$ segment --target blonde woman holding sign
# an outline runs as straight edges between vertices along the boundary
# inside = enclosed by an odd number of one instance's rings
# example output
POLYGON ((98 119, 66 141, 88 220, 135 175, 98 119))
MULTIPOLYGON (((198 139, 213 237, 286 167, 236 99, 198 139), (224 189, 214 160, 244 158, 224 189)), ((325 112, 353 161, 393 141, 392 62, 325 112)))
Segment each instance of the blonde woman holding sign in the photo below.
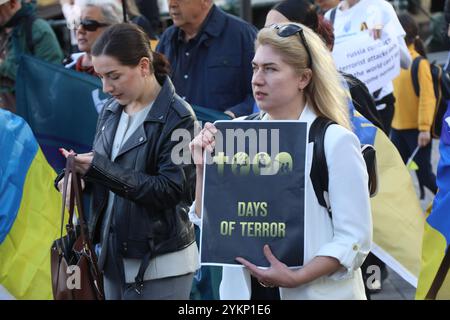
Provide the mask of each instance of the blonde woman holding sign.
MULTIPOLYGON (((271 266, 264 271, 241 257, 235 259, 246 268, 224 267, 220 291, 221 299, 251 299, 250 275, 254 276, 263 287, 280 286, 280 299, 366 299, 360 267, 370 249, 372 230, 367 175, 358 139, 351 131, 347 111, 346 97, 330 54, 320 38, 311 30, 297 23, 276 25, 260 30, 256 42, 256 52, 253 62, 252 88, 255 99, 262 110, 262 120, 299 120, 307 123, 309 128, 318 115, 336 122, 326 130, 324 145, 329 174, 329 202, 333 211, 332 218, 325 208, 320 205, 314 192, 313 183, 310 178, 306 179, 305 195, 306 203, 304 222, 304 264, 302 268, 291 269, 278 260, 267 245, 261 249, 271 266)), ((214 136, 216 129, 213 124, 208 123, 190 144, 197 170, 196 201, 191 208, 190 219, 199 224, 202 205, 203 151, 212 152, 215 145, 214 136)), ((310 177, 313 143, 307 145, 306 176, 310 177)))

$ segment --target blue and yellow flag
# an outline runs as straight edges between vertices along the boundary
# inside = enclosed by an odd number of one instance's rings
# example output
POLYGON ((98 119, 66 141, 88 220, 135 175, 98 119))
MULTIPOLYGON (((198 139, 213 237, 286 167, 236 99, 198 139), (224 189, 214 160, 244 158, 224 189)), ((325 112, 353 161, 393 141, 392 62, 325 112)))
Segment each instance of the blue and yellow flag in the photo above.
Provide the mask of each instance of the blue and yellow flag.
POLYGON ((59 237, 60 225, 61 196, 53 186, 53 181, 56 175, 55 171, 51 168, 44 156, 28 124, 21 118, 7 111, 0 109, 0 147, 2 151, 0 155, 0 285, 17 299, 51 299, 52 295, 50 271, 50 248, 54 240, 59 237))
POLYGON ((371 199, 373 226, 373 243, 371 251, 398 274, 412 285, 417 287, 417 280, 420 270, 420 260, 424 218, 420 204, 415 191, 411 177, 396 148, 382 130, 377 128, 361 115, 350 105, 350 113, 354 132, 363 144, 372 144, 376 150, 378 177, 378 194, 371 199))
POLYGON ((437 274, 440 268, 446 253, 449 249, 450 241, 450 107, 448 107, 444 119, 439 148, 440 154, 440 158, 437 171, 437 180, 438 192, 435 197, 433 202, 431 211, 426 220, 425 231, 423 239, 422 268, 420 273, 419 284, 416 293, 416 299, 426 299, 434 280, 439 282, 435 298, 438 299, 450 299, 450 273, 448 268, 441 269, 439 272, 444 274, 442 280, 436 279, 437 274))

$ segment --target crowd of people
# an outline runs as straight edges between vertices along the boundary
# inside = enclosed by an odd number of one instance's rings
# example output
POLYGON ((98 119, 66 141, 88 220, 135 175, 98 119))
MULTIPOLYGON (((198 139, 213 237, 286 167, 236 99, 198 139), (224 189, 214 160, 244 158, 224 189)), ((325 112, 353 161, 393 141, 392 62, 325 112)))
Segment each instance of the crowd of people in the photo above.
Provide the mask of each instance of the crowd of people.
MULTIPOLYGON (((122 1, 108 0, 69 1, 77 14, 70 24, 78 50, 63 62, 65 67, 101 78, 104 92, 110 95, 99 116, 92 152, 75 155, 76 170, 83 176, 83 186, 91 195, 90 233, 96 246, 100 268, 103 272, 106 299, 189 299, 194 284, 206 299, 370 299, 361 268, 371 249, 372 237, 372 220, 368 189, 368 177, 358 138, 352 131, 349 110, 350 105, 389 136, 406 164, 417 147, 414 159, 420 168, 417 172, 420 188, 437 193, 436 178, 431 169, 432 125, 436 103, 429 63, 414 19, 408 14, 397 15, 391 4, 383 0, 317 0, 315 5, 307 0, 281 0, 268 12, 264 28, 258 31, 256 27, 223 11, 210 0, 167 0, 172 25, 158 36, 156 19, 139 14, 135 1, 129 1, 129 23, 123 23, 122 1), (324 146, 328 167, 329 182, 327 200, 333 212, 332 218, 316 197, 311 176, 307 174, 305 196, 309 204, 305 217, 305 262, 302 268, 292 270, 278 260, 267 245, 262 249, 271 267, 263 270, 243 258, 236 258, 244 267, 202 268, 202 278, 193 280, 199 267, 198 246, 202 208, 204 153, 214 150, 216 127, 208 122, 198 133, 195 111, 197 107, 216 111, 231 119, 242 118, 257 112, 259 120, 299 120, 311 125, 318 116, 334 121, 326 132, 324 146), (338 71, 332 53, 335 41, 357 33, 368 33, 374 43, 387 34, 398 43, 400 75, 371 91, 355 76, 338 71), (172 141, 170 135, 176 129, 188 130, 195 138, 183 150, 191 152, 193 162, 175 166, 170 153, 178 141, 172 141), (419 95, 414 94, 411 66, 418 57, 418 77, 421 89, 419 95), (214 277, 221 279, 220 292, 211 284, 214 277)), ((62 64, 63 58, 56 36, 47 22, 36 17, 34 0, 0 0, 0 24, 2 28, 2 55, 0 61, 2 107, 14 111, 14 83, 21 54, 29 54, 50 62, 62 64)), ((57 178, 55 185, 61 188, 65 176, 63 171, 57 178)), ((311 171, 311 159, 307 158, 306 171, 311 171)), ((62 150, 65 157, 76 151, 62 150)), ((152 1, 139 1, 139 8, 152 1)))

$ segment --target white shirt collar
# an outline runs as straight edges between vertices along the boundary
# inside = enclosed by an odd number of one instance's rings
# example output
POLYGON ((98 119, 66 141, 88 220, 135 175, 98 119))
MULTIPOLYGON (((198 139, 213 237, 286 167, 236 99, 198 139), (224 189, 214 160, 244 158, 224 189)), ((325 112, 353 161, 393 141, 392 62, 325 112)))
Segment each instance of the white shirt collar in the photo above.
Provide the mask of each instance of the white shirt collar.
MULTIPOLYGON (((307 122, 309 126, 317 117, 312 107, 310 107, 308 103, 306 103, 304 108, 298 119, 299 121, 306 122, 307 122)), ((261 119, 262 120, 268 120, 268 116, 269 117, 267 113, 265 113, 261 119)))

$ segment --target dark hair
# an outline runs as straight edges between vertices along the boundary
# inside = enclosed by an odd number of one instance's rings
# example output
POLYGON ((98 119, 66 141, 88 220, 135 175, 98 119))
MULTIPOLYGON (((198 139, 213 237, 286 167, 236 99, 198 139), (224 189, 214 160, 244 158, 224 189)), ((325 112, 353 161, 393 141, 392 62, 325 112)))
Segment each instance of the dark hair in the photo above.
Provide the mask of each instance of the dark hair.
POLYGON ((290 21, 302 24, 308 27, 318 34, 330 49, 334 46, 334 37, 333 26, 326 20, 322 16, 317 14, 316 7, 307 0, 284 0, 274 6, 273 9, 277 11, 287 18, 290 21))
POLYGON ((334 34, 334 29, 332 24, 321 15, 319 15, 318 18, 318 25, 317 29, 313 29, 324 41, 327 46, 331 50, 333 49, 335 37, 334 34))
POLYGON ((314 32, 318 27, 318 16, 316 12, 315 6, 306 0, 284 0, 274 6, 273 9, 277 11, 287 18, 289 21, 300 23, 311 28, 314 32))
POLYGON ((170 75, 170 64, 164 56, 151 50, 150 41, 145 32, 135 25, 126 23, 111 25, 99 36, 93 45, 91 51, 92 56, 97 56, 106 55, 116 59, 122 64, 126 66, 137 66, 143 57, 147 57, 151 62, 152 69, 158 81, 162 83, 165 76, 170 75))
POLYGON ((418 33, 418 26, 414 19, 410 15, 405 13, 406 14, 400 14, 398 18, 402 26, 406 33, 405 37, 405 41, 407 45, 414 44, 414 48, 421 56, 426 57, 425 47, 418 33))

